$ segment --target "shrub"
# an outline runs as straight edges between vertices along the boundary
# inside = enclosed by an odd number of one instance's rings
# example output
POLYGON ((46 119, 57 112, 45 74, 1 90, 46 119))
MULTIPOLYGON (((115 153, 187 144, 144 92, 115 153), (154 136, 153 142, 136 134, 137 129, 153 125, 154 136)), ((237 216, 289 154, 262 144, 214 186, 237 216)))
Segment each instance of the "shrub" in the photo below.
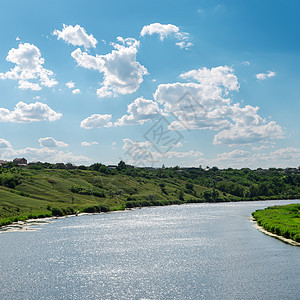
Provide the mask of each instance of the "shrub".
POLYGON ((53 216, 63 216, 63 213, 59 208, 53 207, 51 210, 53 216))

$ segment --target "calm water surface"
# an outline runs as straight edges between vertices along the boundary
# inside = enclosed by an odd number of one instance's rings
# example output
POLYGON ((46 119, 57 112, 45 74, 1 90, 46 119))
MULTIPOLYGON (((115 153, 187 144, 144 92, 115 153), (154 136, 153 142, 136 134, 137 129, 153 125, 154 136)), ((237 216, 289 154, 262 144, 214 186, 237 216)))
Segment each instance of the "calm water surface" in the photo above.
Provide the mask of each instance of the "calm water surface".
POLYGON ((0 234, 0 299, 300 299, 300 248, 285 244, 258 231, 248 219, 252 211, 272 205, 292 203, 297 201, 274 201, 213 204, 196 204, 176 206, 145 208, 132 211, 67 218, 43 225, 38 231, 4 233, 0 234))

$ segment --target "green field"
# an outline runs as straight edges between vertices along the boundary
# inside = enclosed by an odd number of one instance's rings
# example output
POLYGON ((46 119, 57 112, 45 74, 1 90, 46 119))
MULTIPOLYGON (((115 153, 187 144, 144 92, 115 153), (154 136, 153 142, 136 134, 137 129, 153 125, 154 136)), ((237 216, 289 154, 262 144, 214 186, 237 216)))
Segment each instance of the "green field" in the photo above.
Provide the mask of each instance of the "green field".
POLYGON ((21 167, 10 164, 4 167, 0 166, 0 226, 7 225, 15 221, 39 217, 58 216, 82 212, 105 212, 111 210, 119 210, 136 207, 205 202, 249 201, 272 199, 283 199, 300 198, 300 175, 299 171, 286 173, 283 169, 255 170, 246 169, 236 170, 232 169, 220 170, 215 167, 210 169, 194 168, 182 168, 178 167, 157 169, 133 168, 120 162, 117 168, 112 170, 99 163, 88 166, 76 166, 69 164, 59 167, 46 163, 40 163, 33 166, 21 167))
POLYGON ((286 238, 291 239, 297 242, 300 242, 300 204, 289 204, 289 205, 269 207, 263 210, 258 210, 252 213, 254 218, 258 224, 268 231, 278 235, 286 238))

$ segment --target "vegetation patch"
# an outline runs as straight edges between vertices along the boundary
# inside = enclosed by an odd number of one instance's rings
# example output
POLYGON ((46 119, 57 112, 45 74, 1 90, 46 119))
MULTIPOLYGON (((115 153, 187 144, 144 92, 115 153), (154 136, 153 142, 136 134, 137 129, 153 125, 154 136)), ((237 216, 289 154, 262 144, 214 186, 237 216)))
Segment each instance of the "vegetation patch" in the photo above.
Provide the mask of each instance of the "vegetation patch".
POLYGON ((277 235, 282 236, 288 239, 291 239, 297 242, 300 242, 300 204, 289 204, 289 205, 269 207, 263 210, 257 210, 251 214, 259 225, 268 231, 277 235))
MULTIPOLYGON (((60 164, 38 163, 33 165, 21 167, 10 163, 5 166, 0 166, 0 226, 7 225, 15 221, 41 217, 60 216, 81 212, 101 212, 146 206, 158 206, 174 204, 212 202, 247 201, 278 199, 300 199, 300 169, 285 169, 251 170, 246 168, 238 170, 230 168, 221 170, 216 167, 202 169, 201 165, 196 168, 180 168, 179 166, 166 168, 135 168, 120 161, 117 167, 111 168, 99 163, 88 166, 77 166, 70 164, 60 164)), ((295 216, 293 220, 298 220, 295 216)))

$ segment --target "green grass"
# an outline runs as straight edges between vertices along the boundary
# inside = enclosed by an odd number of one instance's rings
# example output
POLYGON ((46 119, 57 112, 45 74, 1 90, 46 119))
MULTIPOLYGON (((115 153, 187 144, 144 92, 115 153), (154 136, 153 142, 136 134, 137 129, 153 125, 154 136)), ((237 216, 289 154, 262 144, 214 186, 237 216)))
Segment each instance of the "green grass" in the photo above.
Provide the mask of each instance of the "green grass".
POLYGON ((199 168, 185 170, 178 167, 152 170, 133 168, 127 166, 123 169, 110 170, 102 165, 100 169, 98 163, 84 169, 77 167, 66 169, 56 169, 52 166, 46 164, 37 169, 29 167, 23 168, 14 166, 0 167, 0 226, 6 225, 16 221, 45 216, 64 215, 79 212, 102 212, 112 210, 119 210, 133 207, 206 202, 248 201, 274 199, 300 198, 300 172, 287 173, 282 170, 270 170, 263 172, 247 169, 236 170, 232 169, 220 170, 213 168, 206 170, 199 168))
POLYGON ((292 204, 288 205, 269 207, 263 210, 258 210, 252 213, 254 218, 258 224, 268 231, 273 233, 293 240, 300 243, 300 204, 292 204))
MULTIPOLYGON (((7 225, 15 221, 46 216, 63 215, 78 212, 97 212, 113 210, 119 210, 131 207, 142 206, 176 204, 184 203, 197 197, 187 194, 185 196, 185 201, 178 201, 178 187, 184 185, 182 181, 177 179, 166 183, 167 195, 162 192, 159 183, 162 180, 158 180, 143 178, 134 178, 122 174, 106 175, 95 171, 87 170, 54 170, 50 169, 36 170, 25 169, 18 173, 22 183, 11 189, 6 187, 0 186, 0 226, 7 225), (75 187, 79 187, 84 192, 72 192, 75 187), (90 191, 96 191, 92 195, 90 191)), ((198 191, 204 188, 196 186, 198 191)))

